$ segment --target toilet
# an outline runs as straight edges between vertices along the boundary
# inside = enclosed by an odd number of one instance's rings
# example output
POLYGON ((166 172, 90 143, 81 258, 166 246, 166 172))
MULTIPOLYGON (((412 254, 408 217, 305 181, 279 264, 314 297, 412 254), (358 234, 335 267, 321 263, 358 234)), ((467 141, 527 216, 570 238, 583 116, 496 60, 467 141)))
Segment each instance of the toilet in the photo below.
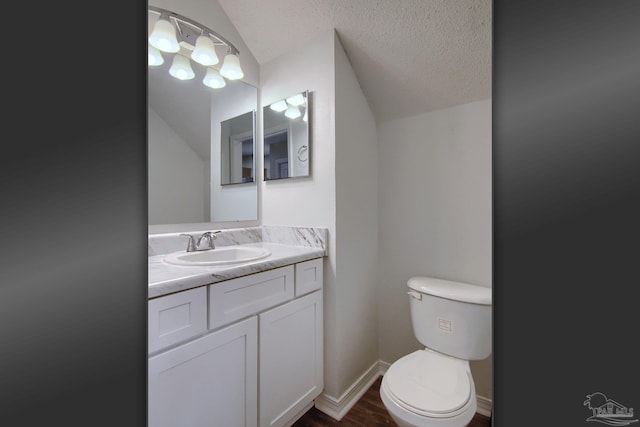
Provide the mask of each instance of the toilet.
POLYGON ((380 392, 381 399, 394 421, 401 427, 462 427, 468 425, 476 411, 477 406, 474 382, 468 361, 486 359, 491 353, 491 323, 492 293, 491 288, 427 277, 413 277, 407 281, 410 303, 410 312, 414 335, 426 347, 399 359, 391 365, 383 377, 380 392))

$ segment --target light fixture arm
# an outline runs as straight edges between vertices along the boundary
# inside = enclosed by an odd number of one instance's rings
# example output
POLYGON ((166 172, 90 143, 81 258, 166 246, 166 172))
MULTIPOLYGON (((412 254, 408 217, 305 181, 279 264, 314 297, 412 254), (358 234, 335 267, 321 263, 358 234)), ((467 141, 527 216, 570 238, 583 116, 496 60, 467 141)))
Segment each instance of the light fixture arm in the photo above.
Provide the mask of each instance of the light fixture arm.
POLYGON ((225 46, 229 52, 239 56, 239 50, 229 41, 211 29, 189 18, 175 12, 165 9, 150 5, 148 5, 148 10, 167 18, 174 23, 177 29, 177 38, 182 41, 191 45, 195 45, 195 41, 199 35, 206 34, 213 39, 214 44, 225 46))

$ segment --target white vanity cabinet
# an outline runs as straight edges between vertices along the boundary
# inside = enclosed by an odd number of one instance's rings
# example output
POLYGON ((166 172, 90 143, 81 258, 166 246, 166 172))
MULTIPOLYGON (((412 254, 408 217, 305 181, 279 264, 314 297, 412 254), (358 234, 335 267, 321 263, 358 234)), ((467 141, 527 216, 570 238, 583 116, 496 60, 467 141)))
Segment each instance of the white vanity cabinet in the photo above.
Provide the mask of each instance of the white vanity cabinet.
POLYGON ((257 423, 257 320, 255 316, 150 358, 148 364, 149 378, 148 391, 149 427, 207 426, 238 426, 255 427, 257 423))
POLYGON ((289 425, 310 406, 323 389, 323 347, 322 282, 323 258, 310 260, 151 299, 149 305, 148 427, 216 426, 221 427, 273 427, 289 425))

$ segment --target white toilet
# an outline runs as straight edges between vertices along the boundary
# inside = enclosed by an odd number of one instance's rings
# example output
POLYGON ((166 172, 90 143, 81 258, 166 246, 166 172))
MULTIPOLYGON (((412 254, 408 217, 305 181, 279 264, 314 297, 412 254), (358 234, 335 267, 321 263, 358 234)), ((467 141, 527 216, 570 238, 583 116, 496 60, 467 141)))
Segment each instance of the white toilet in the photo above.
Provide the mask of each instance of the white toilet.
POLYGON ((491 288, 456 282, 425 277, 414 277, 408 280, 411 318, 415 336, 426 348, 404 356, 390 366, 383 378, 380 390, 381 399, 395 422, 401 427, 427 426, 442 427, 465 427, 474 416, 477 407, 475 388, 468 361, 486 359, 491 353, 491 311, 492 297, 491 288))

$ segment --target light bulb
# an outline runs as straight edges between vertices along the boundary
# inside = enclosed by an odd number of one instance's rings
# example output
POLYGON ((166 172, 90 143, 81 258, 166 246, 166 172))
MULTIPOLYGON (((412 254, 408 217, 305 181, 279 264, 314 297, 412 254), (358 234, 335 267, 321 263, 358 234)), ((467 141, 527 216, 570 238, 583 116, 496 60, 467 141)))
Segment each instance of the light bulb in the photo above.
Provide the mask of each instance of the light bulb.
POLYGON ((293 119, 297 118, 301 116, 301 113, 298 107, 291 105, 293 106, 289 106, 285 113, 285 116, 291 119, 293 119))
POLYGON ((203 84, 214 89, 221 88, 226 86, 226 82, 222 76, 220 75, 218 71, 212 68, 207 68, 206 74, 203 80, 203 84))
POLYGON ((162 51, 170 53, 174 53, 179 51, 180 47, 177 40, 174 26, 169 20, 161 17, 154 25, 154 29, 149 37, 149 43, 154 47, 162 51))
POLYGON ((281 112, 286 110, 288 107, 287 103, 283 100, 281 100, 279 101, 274 103, 270 105, 270 108, 275 111, 277 112, 281 112))
POLYGON ((205 66, 215 65, 219 63, 219 59, 216 53, 214 44, 211 38, 203 34, 198 37, 195 44, 195 47, 190 57, 195 61, 205 66))
POLYGON ((305 99, 303 95, 302 94, 298 94, 296 95, 286 99, 286 102, 291 105, 297 106, 304 105, 305 103, 305 99))
POLYGON ((229 53, 225 57, 223 64, 220 70, 220 74, 224 77, 230 80, 235 80, 240 79, 245 76, 240 66, 239 58, 235 54, 229 53))
POLYGON ((178 54, 174 56, 171 68, 169 69, 169 73, 174 77, 180 80, 188 80, 194 78, 195 74, 191 66, 189 59, 181 55, 178 54))
POLYGON ((154 47, 150 45, 148 45, 148 65, 151 66, 158 66, 163 64, 164 60, 160 51, 154 47))

